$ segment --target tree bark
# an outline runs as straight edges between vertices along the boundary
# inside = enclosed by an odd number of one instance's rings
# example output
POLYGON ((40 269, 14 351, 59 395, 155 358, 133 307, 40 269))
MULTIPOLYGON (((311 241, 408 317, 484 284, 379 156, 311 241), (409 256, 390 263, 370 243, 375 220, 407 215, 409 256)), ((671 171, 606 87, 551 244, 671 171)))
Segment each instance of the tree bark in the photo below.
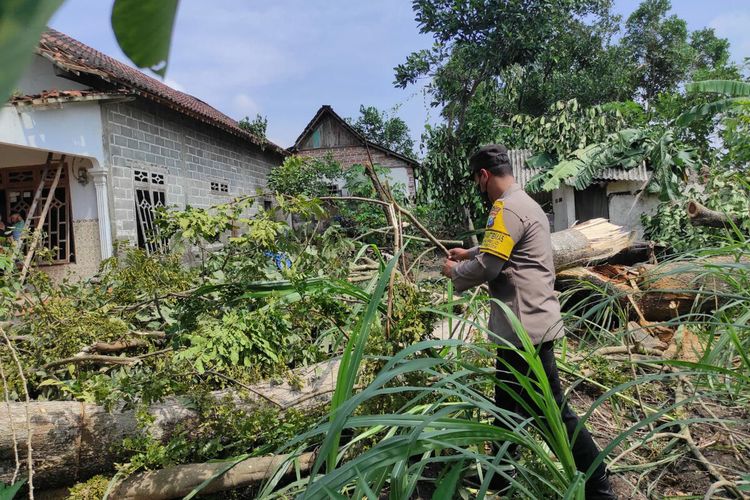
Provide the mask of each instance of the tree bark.
POLYGON ((692 200, 688 202, 687 209, 688 217, 692 225, 696 226, 717 227, 728 227, 732 225, 740 225, 743 218, 740 216, 730 216, 722 212, 709 209, 696 201, 692 200))
MULTIPOLYGON (((36 401, 29 404, 31 419, 31 437, 34 453, 34 484, 40 489, 68 486, 97 474, 111 471, 114 463, 127 457, 117 450, 124 437, 137 435, 139 431, 135 410, 109 412, 105 408, 93 404, 71 401, 36 401)), ((339 364, 339 360, 331 360, 295 372, 306 382, 302 390, 296 390, 287 383, 274 385, 269 381, 250 386, 253 390, 274 401, 282 410, 293 407, 297 409, 312 409, 330 401, 339 364)), ((24 447, 29 433, 26 424, 25 403, 0 404, 0 481, 9 482, 15 468, 11 425, 15 431, 18 447, 24 447)), ((156 439, 167 442, 177 425, 188 430, 199 423, 199 415, 190 403, 183 398, 172 397, 149 407, 149 413, 155 420, 146 431, 156 439)), ((251 392, 247 394, 240 390, 222 390, 211 393, 218 402, 230 397, 238 409, 249 413, 270 404, 266 399, 251 392)), ((22 460, 22 478, 27 464, 22 460)))
MULTIPOLYGON (((202 483, 229 466, 232 462, 216 462, 214 463, 186 464, 160 470, 137 473, 118 484, 110 494, 110 498, 133 500, 164 500, 184 497, 202 483)), ((207 485, 200 494, 210 494, 257 484, 272 477, 278 468, 290 460, 290 455, 271 456, 250 458, 239 463, 207 485)), ((315 453, 305 453, 296 458, 301 473, 308 472, 315 460, 315 453)), ((295 466, 288 467, 285 476, 289 477, 295 475, 295 466)))
MULTIPOLYGON (((602 294, 606 294, 617 299, 624 308, 631 309, 629 295, 643 314, 646 320, 654 322, 671 320, 678 316, 694 311, 711 311, 726 301, 721 294, 732 293, 728 284, 731 279, 732 265, 737 263, 744 266, 750 265, 750 259, 731 256, 719 256, 711 258, 669 263, 661 265, 642 264, 635 267, 604 265, 590 268, 578 267, 563 270, 557 274, 557 285, 562 288, 570 288, 582 282, 587 282, 602 290, 602 294)), ((631 319, 637 319, 634 311, 631 319)))

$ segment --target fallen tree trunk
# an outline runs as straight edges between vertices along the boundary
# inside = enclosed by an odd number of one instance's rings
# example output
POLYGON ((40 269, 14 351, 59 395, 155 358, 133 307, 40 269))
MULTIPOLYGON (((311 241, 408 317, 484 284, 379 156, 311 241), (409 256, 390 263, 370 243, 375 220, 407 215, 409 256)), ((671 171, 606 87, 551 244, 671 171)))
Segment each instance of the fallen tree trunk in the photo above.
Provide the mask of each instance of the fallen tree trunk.
POLYGON ((696 201, 692 200, 687 203, 687 214, 691 224, 695 226, 718 227, 729 227, 733 224, 740 225, 742 221, 742 217, 738 216, 730 216, 725 213, 709 209, 696 201))
MULTIPOLYGON (((36 401, 29 404, 35 487, 41 489, 68 486, 97 474, 110 471, 115 462, 124 458, 117 449, 124 437, 138 435, 139 431, 135 410, 111 412, 100 406, 74 401, 36 401)), ((241 389, 215 391, 211 394, 217 401, 232 400, 238 409, 249 413, 272 404, 283 410, 293 407, 297 409, 311 409, 329 402, 334 389, 339 360, 330 360, 295 372, 306 384, 298 391, 287 383, 275 385, 269 381, 248 386, 249 394, 244 394, 241 389)), ((29 433, 26 424, 26 405, 22 403, 0 404, 0 480, 9 483, 15 468, 13 430, 19 447, 25 447, 29 433)), ((155 419, 147 430, 156 440, 167 441, 177 425, 187 430, 198 424, 199 415, 192 404, 184 398, 173 397, 150 406, 148 412, 155 419)), ((21 477, 25 474, 26 462, 22 461, 21 477)))
POLYGON ((592 262, 605 260, 630 246, 634 237, 632 233, 627 231, 622 227, 610 223, 606 220, 601 218, 587 221, 562 231, 555 232, 551 234, 554 264, 557 271, 586 264, 592 262))
MULTIPOLYGON (((668 321, 692 311, 710 311, 724 302, 722 295, 731 292, 729 285, 735 266, 750 266, 750 259, 728 255, 709 258, 667 263, 660 265, 641 264, 635 267, 608 265, 594 266, 590 268, 579 267, 563 270, 557 274, 558 285, 562 288, 569 288, 585 282, 600 290, 604 294, 617 299, 623 307, 633 309, 631 299, 647 321, 668 321)), ((641 319, 632 314, 631 319, 641 319)))
MULTIPOLYGON (((155 471, 149 471, 135 474, 118 484, 110 494, 110 498, 133 500, 165 500, 184 497, 204 482, 231 465, 231 462, 213 462, 215 463, 186 464, 155 471)), ((287 463, 292 464, 290 455, 277 455, 273 456, 250 458, 239 463, 211 482, 201 490, 200 494, 216 493, 257 484, 272 477, 279 468, 287 463)), ((302 473, 309 471, 315 459, 315 453, 305 453, 296 458, 296 464, 302 473)), ((285 471, 284 477, 295 477, 295 464, 285 471)))

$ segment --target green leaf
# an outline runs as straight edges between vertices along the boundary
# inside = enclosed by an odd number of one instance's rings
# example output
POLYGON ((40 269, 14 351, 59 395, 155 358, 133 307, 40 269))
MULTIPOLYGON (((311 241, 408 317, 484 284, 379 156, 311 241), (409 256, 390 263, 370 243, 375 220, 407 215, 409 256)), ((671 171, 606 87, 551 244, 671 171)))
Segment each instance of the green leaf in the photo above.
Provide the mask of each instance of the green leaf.
POLYGON ((4 104, 23 72, 30 63, 34 53, 34 49, 48 21, 61 4, 63 0, 4 0, 0 5, 0 68, 0 99, 4 104))
POLYGON ((732 97, 750 97, 750 83, 733 80, 706 80, 704 81, 694 82, 686 84, 685 88, 688 93, 714 93, 721 94, 732 97))
POLYGON ((10 485, 0 482, 0 500, 12 500, 20 489, 26 482, 25 478, 10 485))
POLYGON ((464 460, 458 460, 449 470, 447 474, 437 483, 435 492, 433 498, 435 500, 450 500, 454 498, 464 464, 464 460))
POLYGON ((111 19, 112 27, 118 42, 124 53, 140 68, 148 68, 164 78, 166 72, 172 35, 178 0, 115 0, 113 7, 111 19))

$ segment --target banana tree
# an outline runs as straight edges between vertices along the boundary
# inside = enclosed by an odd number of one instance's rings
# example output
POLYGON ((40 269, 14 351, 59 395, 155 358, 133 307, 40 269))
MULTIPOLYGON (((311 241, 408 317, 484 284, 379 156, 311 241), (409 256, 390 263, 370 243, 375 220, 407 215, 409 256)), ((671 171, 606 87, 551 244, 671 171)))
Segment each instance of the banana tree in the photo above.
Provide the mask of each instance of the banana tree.
POLYGON ((725 96, 715 101, 693 107, 679 116, 674 123, 678 126, 686 126, 697 119, 725 112, 739 105, 750 103, 750 83, 741 81, 727 80, 705 80, 707 81, 693 82, 686 85, 686 92, 691 93, 707 93, 725 96))
POLYGON ((603 169, 614 167, 629 169, 634 168, 644 162, 652 172, 647 188, 649 192, 658 193, 661 200, 676 199, 679 195, 680 180, 685 177, 687 170, 698 166, 696 151, 677 140, 675 132, 672 128, 661 129, 653 128, 628 128, 608 135, 603 141, 585 146, 572 152, 563 160, 534 176, 527 185, 529 191, 550 191, 557 188, 563 182, 579 190, 585 189, 603 169))

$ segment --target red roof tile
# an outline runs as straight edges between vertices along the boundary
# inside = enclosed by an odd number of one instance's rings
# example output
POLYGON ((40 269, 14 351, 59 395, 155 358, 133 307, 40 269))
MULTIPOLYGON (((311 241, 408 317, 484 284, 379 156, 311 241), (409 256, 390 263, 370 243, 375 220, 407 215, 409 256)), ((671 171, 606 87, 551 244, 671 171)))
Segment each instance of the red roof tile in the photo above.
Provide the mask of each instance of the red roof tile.
POLYGON ((261 147, 268 147, 282 155, 288 154, 283 148, 269 141, 265 141, 240 127, 238 122, 225 115, 201 100, 172 88, 160 81, 147 75, 64 34, 49 28, 42 36, 37 51, 41 55, 63 70, 78 74, 83 73, 96 76, 119 87, 124 86, 133 90, 139 95, 175 110, 194 119, 217 127, 231 134, 249 141, 261 147))

